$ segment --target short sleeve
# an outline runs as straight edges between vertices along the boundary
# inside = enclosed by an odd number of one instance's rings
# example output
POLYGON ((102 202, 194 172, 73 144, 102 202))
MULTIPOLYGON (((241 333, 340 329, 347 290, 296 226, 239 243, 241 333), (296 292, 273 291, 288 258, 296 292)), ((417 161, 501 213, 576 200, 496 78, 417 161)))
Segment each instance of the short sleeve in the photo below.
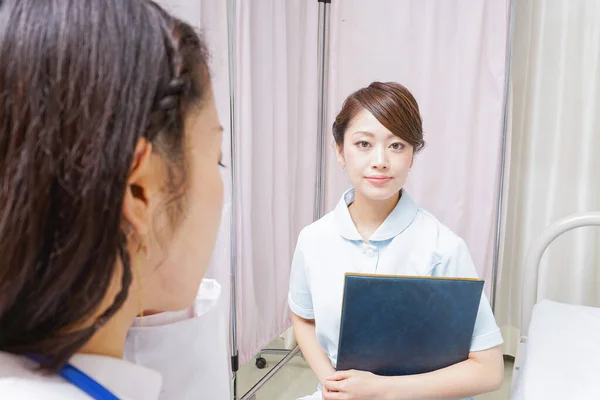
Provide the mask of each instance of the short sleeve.
POLYGON ((299 237, 293 257, 290 276, 290 281, 288 299, 289 306, 292 312, 302 318, 309 320, 314 319, 314 313, 311 294, 306 272, 306 266, 303 245, 302 232, 299 237))
MULTIPOLYGON (((486 295, 482 293, 474 328, 470 351, 473 352, 487 350, 502 344, 503 340, 500 330, 497 325, 495 318, 486 295)), ((457 277, 470 278, 478 278, 475 267, 466 243, 461 238, 454 250, 447 259, 444 266, 445 270, 444 275, 457 277)))

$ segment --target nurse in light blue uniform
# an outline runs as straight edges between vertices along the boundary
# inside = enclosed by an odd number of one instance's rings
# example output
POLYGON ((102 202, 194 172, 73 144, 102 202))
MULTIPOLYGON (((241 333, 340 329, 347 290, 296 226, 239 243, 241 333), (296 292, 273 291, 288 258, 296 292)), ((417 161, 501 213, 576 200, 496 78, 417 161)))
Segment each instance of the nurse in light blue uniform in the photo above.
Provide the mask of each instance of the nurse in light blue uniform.
POLYGON ((321 383, 316 393, 303 399, 336 399, 343 394, 359 399, 465 398, 498 389, 503 381, 503 360, 500 346, 503 341, 488 301, 484 294, 480 302, 468 360, 454 366, 431 373, 408 377, 380 377, 361 371, 335 371, 340 325, 344 276, 345 272, 454 277, 477 277, 477 273, 465 242, 414 202, 403 187, 413 162, 414 154, 424 146, 422 126, 417 103, 407 89, 396 83, 374 83, 351 95, 346 101, 333 126, 339 163, 344 167, 354 187, 345 193, 333 211, 304 229, 299 236, 293 260, 290 283, 289 300, 297 340, 307 360, 321 383))

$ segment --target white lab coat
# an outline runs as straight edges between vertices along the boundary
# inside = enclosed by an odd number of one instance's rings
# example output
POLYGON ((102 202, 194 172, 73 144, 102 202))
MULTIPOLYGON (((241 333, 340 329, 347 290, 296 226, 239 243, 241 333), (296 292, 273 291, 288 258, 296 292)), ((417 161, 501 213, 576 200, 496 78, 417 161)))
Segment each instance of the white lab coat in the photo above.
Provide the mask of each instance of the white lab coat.
POLYGON ((187 311, 164 313, 138 319, 129 332, 126 344, 125 359, 159 372, 164 380, 159 399, 227 400, 231 398, 230 391, 230 372, 227 346, 228 340, 228 327, 221 287, 214 279, 204 279, 201 285, 195 307, 187 311))
MULTIPOLYGON (((125 360, 106 356, 87 354, 77 354, 69 361, 123 400, 183 400, 188 399, 230 400, 230 386, 227 344, 228 328, 220 285, 215 280, 203 280, 195 306, 184 312, 165 313, 138 319, 130 330, 126 344, 125 360)), ((37 364, 26 357, 0 352, 0 400, 32 400, 41 398, 51 400, 81 400, 90 398, 83 391, 56 375, 45 375, 37 369, 37 364)))

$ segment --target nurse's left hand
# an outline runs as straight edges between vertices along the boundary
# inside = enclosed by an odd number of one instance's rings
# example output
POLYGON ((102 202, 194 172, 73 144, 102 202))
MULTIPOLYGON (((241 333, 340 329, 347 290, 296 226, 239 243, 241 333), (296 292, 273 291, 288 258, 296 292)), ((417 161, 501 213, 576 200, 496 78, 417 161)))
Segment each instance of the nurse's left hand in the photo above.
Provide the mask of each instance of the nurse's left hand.
POLYGON ((378 393, 379 384, 381 377, 369 372, 353 370, 348 371, 339 371, 328 377, 324 383, 326 390, 323 394, 323 400, 374 400, 382 398, 378 393))

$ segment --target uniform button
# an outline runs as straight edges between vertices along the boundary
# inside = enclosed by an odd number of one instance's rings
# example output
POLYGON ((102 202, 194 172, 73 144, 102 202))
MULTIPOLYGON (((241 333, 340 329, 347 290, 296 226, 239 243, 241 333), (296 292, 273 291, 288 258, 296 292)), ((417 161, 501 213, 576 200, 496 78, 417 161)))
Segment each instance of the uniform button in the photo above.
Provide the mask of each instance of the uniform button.
POLYGON ((375 253, 373 249, 369 248, 365 251, 365 253, 366 257, 371 258, 373 258, 375 255, 375 253))

